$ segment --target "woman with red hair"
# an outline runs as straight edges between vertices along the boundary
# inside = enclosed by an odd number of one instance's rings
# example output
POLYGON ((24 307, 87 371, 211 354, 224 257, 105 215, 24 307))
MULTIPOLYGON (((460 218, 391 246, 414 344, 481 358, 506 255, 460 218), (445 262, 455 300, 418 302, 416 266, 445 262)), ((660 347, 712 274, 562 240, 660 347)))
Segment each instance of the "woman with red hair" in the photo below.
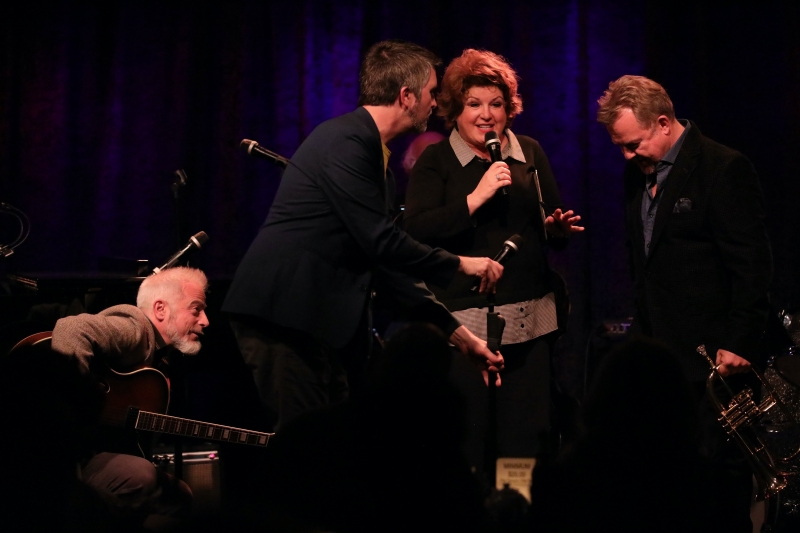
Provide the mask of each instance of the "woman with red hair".
MULTIPOLYGON (((550 359, 558 328, 553 279, 545 254, 545 246, 562 249, 572 233, 583 231, 572 211, 562 212, 560 195, 547 158, 538 141, 511 132, 511 122, 522 110, 517 75, 505 59, 491 52, 469 49, 451 62, 444 73, 437 111, 452 130, 450 137, 425 149, 411 172, 406 200, 404 224, 407 232, 422 242, 468 256, 494 256, 511 236, 518 233, 524 240, 517 253, 505 262, 505 269, 494 296, 495 309, 507 320, 501 347, 506 363, 501 386, 496 392, 496 413, 488 413, 487 391, 478 371, 454 361, 453 373, 457 383, 466 393, 470 418, 467 455, 474 468, 483 470, 485 438, 490 417, 496 418, 497 457, 535 457, 546 451, 549 427, 550 359), (495 133, 500 142, 501 161, 493 162, 485 141, 488 132, 495 133)), ((455 279, 448 287, 429 287, 460 321, 477 335, 486 339, 487 298, 470 290, 474 280, 463 277, 455 279)))

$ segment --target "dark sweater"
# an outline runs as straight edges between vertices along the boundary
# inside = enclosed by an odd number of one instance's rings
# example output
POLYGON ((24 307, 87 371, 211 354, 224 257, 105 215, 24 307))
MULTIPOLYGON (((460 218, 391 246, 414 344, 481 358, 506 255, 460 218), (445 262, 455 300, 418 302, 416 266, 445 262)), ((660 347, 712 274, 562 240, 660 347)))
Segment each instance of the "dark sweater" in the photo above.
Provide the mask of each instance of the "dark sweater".
MULTIPOLYGON (((497 285, 496 305, 525 301, 541 297, 552 291, 547 260, 544 252, 545 234, 538 206, 537 193, 533 176, 537 168, 546 214, 562 206, 558 189, 546 156, 538 142, 529 137, 517 136, 527 162, 522 163, 511 158, 505 160, 511 170, 512 182, 508 196, 497 195, 482 206, 470 217, 466 200, 467 195, 473 192, 491 162, 475 157, 463 168, 447 139, 428 147, 419 158, 411 174, 407 192, 403 225, 409 234, 423 243, 442 248, 456 255, 494 257, 511 235, 520 234, 525 240, 519 252, 505 262, 504 276, 497 285)), ((459 274, 446 289, 428 284, 438 299, 452 311, 487 306, 486 296, 470 292, 474 279, 459 274)), ((550 237, 547 245, 559 249, 564 247, 566 240, 550 237)))

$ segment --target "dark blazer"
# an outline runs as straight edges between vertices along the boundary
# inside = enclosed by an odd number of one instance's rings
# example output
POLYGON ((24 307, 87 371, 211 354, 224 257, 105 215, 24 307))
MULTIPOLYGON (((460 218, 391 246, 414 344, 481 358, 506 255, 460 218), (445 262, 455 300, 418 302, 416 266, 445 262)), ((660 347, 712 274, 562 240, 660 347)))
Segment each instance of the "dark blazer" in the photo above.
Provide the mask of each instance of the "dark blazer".
POLYGON ((316 128, 297 150, 284 174, 267 219, 239 266, 223 306, 223 311, 259 317, 271 323, 307 332, 337 348, 344 346, 354 335, 371 293, 375 273, 389 277, 396 297, 407 307, 422 306, 428 313, 420 317, 436 322, 448 335, 458 324, 417 278, 445 284, 454 276, 459 264, 458 258, 448 252, 421 244, 394 226, 388 214, 389 202, 380 134, 372 117, 364 108, 325 122, 316 128))
POLYGON ((771 251, 764 224, 764 202, 757 175, 746 157, 703 136, 696 125, 692 123, 675 162, 666 180, 654 223, 649 256, 645 256, 641 209, 645 178, 634 162, 629 162, 625 170, 626 223, 630 256, 635 286, 636 313, 634 330, 664 341, 675 350, 690 380, 703 380, 710 371, 709 365, 694 349, 704 343, 713 359, 717 349, 723 348, 752 361, 759 355, 759 342, 766 324, 768 309, 767 292, 772 273, 771 251))

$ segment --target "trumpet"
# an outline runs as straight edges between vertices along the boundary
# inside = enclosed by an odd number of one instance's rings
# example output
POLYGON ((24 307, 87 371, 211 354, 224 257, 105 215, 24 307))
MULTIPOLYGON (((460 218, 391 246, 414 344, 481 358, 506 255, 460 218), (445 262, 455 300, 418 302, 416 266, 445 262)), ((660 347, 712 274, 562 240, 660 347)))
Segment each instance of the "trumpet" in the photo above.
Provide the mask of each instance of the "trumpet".
POLYGON ((712 403, 720 414, 719 421, 723 428, 744 454, 754 474, 758 488, 756 500, 764 500, 777 494, 788 485, 791 474, 782 468, 800 453, 800 448, 784 457, 775 457, 757 434, 754 427, 761 417, 775 407, 784 414, 785 419, 792 420, 775 391, 757 370, 750 368, 762 385, 762 397, 760 401, 756 400, 752 389, 748 386, 735 395, 719 372, 719 366, 709 357, 704 344, 696 349, 698 353, 705 357, 712 369, 706 381, 708 395, 712 403), (731 399, 726 407, 717 395, 717 380, 721 383, 730 395, 731 399))

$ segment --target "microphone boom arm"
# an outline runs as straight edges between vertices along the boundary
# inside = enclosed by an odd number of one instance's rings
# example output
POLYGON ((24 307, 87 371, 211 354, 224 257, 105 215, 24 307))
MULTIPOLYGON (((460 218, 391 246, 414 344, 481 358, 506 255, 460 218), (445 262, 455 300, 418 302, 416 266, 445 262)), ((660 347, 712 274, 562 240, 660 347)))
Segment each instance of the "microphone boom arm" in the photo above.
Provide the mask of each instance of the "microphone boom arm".
POLYGON ((177 264, 180 259, 190 251, 194 249, 200 249, 209 240, 208 235, 202 231, 191 237, 185 246, 173 255, 160 267, 154 268, 152 274, 157 274, 162 271, 171 268, 177 264))
POLYGON ((270 160, 279 167, 286 168, 289 164, 290 160, 276 153, 266 149, 261 146, 255 141, 244 139, 240 142, 240 146, 248 155, 261 157, 270 160))

